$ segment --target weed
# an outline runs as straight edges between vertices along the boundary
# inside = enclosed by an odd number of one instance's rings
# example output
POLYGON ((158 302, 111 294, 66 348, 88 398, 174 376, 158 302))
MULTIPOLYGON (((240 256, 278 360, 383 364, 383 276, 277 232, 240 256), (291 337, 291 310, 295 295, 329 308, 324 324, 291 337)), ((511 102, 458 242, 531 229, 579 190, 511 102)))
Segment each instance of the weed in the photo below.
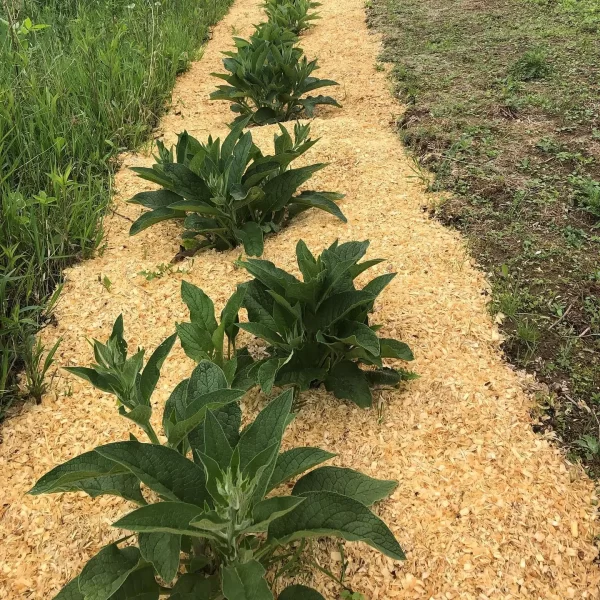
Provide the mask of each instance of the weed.
POLYGON ((175 268, 175 264, 171 263, 166 264, 162 263, 157 266, 155 270, 143 270, 138 272, 138 275, 142 276, 148 281, 152 281, 155 279, 160 279, 166 275, 177 274, 189 274, 191 267, 186 269, 181 267, 175 268))
POLYGON ((170 96, 176 75, 187 67, 196 46, 207 38, 208 28, 225 12, 230 0, 199 3, 195 0, 171 2, 83 2, 79 0, 29 0, 0 4, 11 7, 11 14, 0 20, 0 276, 0 411, 17 394, 15 374, 22 365, 28 348, 23 343, 47 318, 46 305, 61 278, 62 269, 76 260, 90 256, 103 238, 101 219, 110 197, 111 179, 118 153, 124 148, 134 148, 145 139, 170 96))
POLYGON ((529 81, 542 79, 548 76, 550 72, 550 68, 547 59, 547 52, 540 48, 526 51, 510 68, 510 74, 516 79, 520 81, 529 81))
POLYGON ((43 357, 46 349, 39 339, 34 336, 30 336, 24 343, 25 352, 24 357, 25 384, 28 396, 34 399, 37 404, 41 404, 43 395, 47 392, 48 385, 46 378, 47 373, 54 362, 54 356, 62 340, 61 337, 43 357))

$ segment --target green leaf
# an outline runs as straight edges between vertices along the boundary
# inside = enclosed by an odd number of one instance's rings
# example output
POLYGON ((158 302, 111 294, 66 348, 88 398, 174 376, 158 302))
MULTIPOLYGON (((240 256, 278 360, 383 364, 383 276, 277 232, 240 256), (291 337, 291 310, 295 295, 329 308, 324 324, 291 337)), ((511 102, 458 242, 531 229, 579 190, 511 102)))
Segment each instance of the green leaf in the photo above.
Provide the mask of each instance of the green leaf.
POLYGON ((259 224, 253 221, 248 221, 240 228, 235 230, 237 237, 242 241, 245 251, 248 256, 261 256, 264 250, 263 231, 259 224))
POLYGON ((87 381, 101 391, 109 393, 114 393, 114 388, 109 377, 99 373, 92 368, 82 367, 64 367, 64 369, 70 373, 87 381))
POLYGON ((253 524, 246 529, 244 533, 255 532, 266 532, 269 524, 273 520, 291 511, 302 502, 304 498, 289 496, 281 496, 267 499, 260 501, 254 506, 252 516, 253 520, 253 524))
POLYGON ((204 452, 217 463, 222 471, 226 470, 230 463, 233 451, 230 445, 226 435, 217 418, 211 411, 208 410, 204 424, 204 433, 205 439, 204 448, 204 452))
POLYGON ((191 375, 188 387, 188 404, 195 399, 206 394, 228 388, 227 380, 221 368, 217 365, 210 361, 203 360, 196 366, 191 375))
POLYGON ((204 532, 190 525, 191 521, 203 514, 203 509, 195 505, 178 502, 165 501, 147 505, 126 515, 114 523, 112 527, 138 532, 159 532, 177 535, 189 535, 197 537, 207 537, 204 532))
POLYGON ((313 492, 306 495, 306 500, 291 512, 271 522, 268 531, 268 540, 276 540, 281 544, 308 537, 336 536, 351 541, 363 541, 393 559, 404 560, 405 555, 389 528, 362 503, 349 497, 332 492, 313 492))
POLYGON ((311 178, 313 174, 324 168, 327 164, 315 164, 295 169, 291 169, 269 180, 264 187, 265 197, 261 203, 263 212, 267 212, 280 210, 286 206, 298 187, 311 178))
POLYGON ((346 360, 338 363, 331 369, 325 381, 325 386, 327 390, 333 392, 337 398, 351 400, 361 407, 366 408, 370 407, 372 403, 372 397, 368 382, 362 370, 353 362, 346 360))
POLYGON ((129 200, 128 203, 141 205, 150 209, 157 209, 167 207, 171 204, 180 200, 181 200, 181 197, 173 192, 163 189, 159 190, 149 191, 139 193, 129 200))
POLYGON ((290 413, 293 399, 293 390, 287 390, 267 404, 265 408, 260 412, 252 423, 243 431, 238 444, 240 451, 240 464, 242 469, 246 467, 255 456, 272 445, 280 442, 288 422, 288 417, 290 413))
POLYGON ((265 340, 272 344, 277 345, 286 346, 285 342, 275 330, 261 323, 239 323, 238 327, 248 332, 257 337, 265 340))
POLYGON ((145 405, 138 405, 131 410, 127 412, 123 406, 119 407, 119 414, 124 417, 139 425, 142 429, 146 430, 152 415, 152 410, 151 406, 145 405))
POLYGON ((261 388, 262 392, 268 395, 271 393, 278 370, 286 361, 286 359, 278 359, 276 358, 265 361, 260 367, 258 373, 258 382, 261 388))
POLYGON ((377 356, 380 354, 380 342, 375 332, 365 324, 353 321, 344 321, 339 324, 337 335, 332 335, 326 336, 330 339, 336 340, 352 346, 358 346, 363 348, 368 352, 377 356))
POLYGON ((229 339, 233 342, 237 336, 238 330, 237 324, 239 321, 239 312, 242 307, 246 293, 246 286, 240 285, 228 300, 221 313, 221 325, 229 339))
POLYGON ((296 584, 288 587, 278 596, 278 600, 326 600, 320 593, 313 589, 303 585, 296 584))
POLYGON ((283 270, 278 268, 270 261, 254 259, 248 259, 245 261, 237 261, 236 264, 245 269, 253 276, 270 289, 281 295, 285 296, 287 287, 291 284, 302 283, 292 275, 283 270))
POLYGON ((107 600, 121 587, 127 578, 137 567, 140 561, 140 553, 137 547, 126 547, 120 550, 116 544, 110 544, 98 552, 84 567, 79 576, 79 590, 87 600, 107 600))
POLYGON ((211 501, 206 489, 203 469, 174 450, 165 446, 128 441, 112 443, 96 448, 97 452, 107 459, 115 461, 128 469, 150 488, 166 498, 203 507, 206 501, 211 501))
POLYGON ((123 584, 116 593, 111 596, 109 600, 158 600, 160 591, 160 587, 156 581, 152 567, 149 566, 138 570, 131 573, 123 584))
MULTIPOLYGON (((310 117, 314 116, 314 110, 316 106, 321 104, 326 105, 332 105, 341 108, 341 106, 333 97, 328 96, 319 95, 314 97, 309 97, 302 99, 299 101, 304 108, 307 116, 310 117)), ((331 85, 329 82, 327 85, 331 85)))
POLYGON ((170 446, 175 447, 204 421, 207 410, 216 409, 240 398, 245 394, 245 390, 221 389, 196 398, 188 407, 188 411, 191 415, 190 417, 182 420, 169 427, 169 433, 168 438, 170 446))
POLYGON ((173 209, 168 207, 165 207, 145 212, 134 222, 130 228, 129 233, 130 237, 136 235, 149 227, 165 220, 169 220, 175 218, 183 218, 186 214, 182 211, 173 209))
POLYGON ((389 496, 398 485, 398 481, 375 479, 357 471, 351 469, 332 466, 325 466, 314 470, 300 478, 296 483, 291 494, 295 496, 303 495, 309 492, 322 491, 329 491, 350 497, 368 506, 389 496))
POLYGON ((186 573, 179 578, 172 590, 169 600, 207 600, 215 598, 221 590, 221 586, 218 576, 207 577, 202 574, 192 573, 186 573))
MULTIPOLYGON (((304 209, 313 208, 317 208, 329 213, 336 217, 345 223, 348 221, 341 210, 333 200, 331 195, 323 192, 307 191, 303 191, 301 194, 293 198, 291 202, 292 205, 298 205, 304 209)), ((338 194, 332 195, 337 199, 341 199, 344 195, 338 194)))
POLYGON ((364 371, 364 374, 370 386, 396 386, 403 378, 400 372, 394 369, 385 367, 378 369, 364 371))
POLYGON ((363 291, 370 293, 375 299, 383 290, 395 277, 397 273, 389 273, 377 277, 370 281, 363 289, 363 291))
POLYGON ((79 577, 76 577, 69 582, 54 598, 53 600, 85 600, 84 596, 79 590, 79 577))
POLYGON ((312 326, 317 330, 325 331, 335 323, 345 317, 349 312, 355 308, 372 302, 375 297, 367 291, 357 290, 353 290, 332 295, 324 301, 317 311, 312 326))
POLYGON ((142 557, 148 562, 152 563, 157 573, 164 581, 169 582, 175 578, 179 569, 181 546, 181 535, 167 533, 142 532, 138 534, 138 543, 142 557))
POLYGON ((296 247, 296 254, 298 266, 302 274, 305 281, 316 278, 319 272, 319 267, 315 258, 312 254, 303 240, 298 240, 296 247))
POLYGON ((157 384, 160 374, 160 370, 178 335, 173 334, 161 343, 152 354, 143 371, 140 378, 140 389, 142 397, 146 403, 150 403, 150 398, 157 384))
POLYGON ((178 323, 176 326, 177 334, 180 339, 181 345, 186 355, 193 360, 197 362, 207 359, 214 348, 211 337, 211 334, 198 323, 178 323))
POLYGON ((311 447, 297 447, 284 452, 279 455, 268 487, 267 492, 271 491, 280 485, 313 467, 336 456, 335 454, 326 451, 319 448, 311 447))
MULTIPOLYGON (((240 463, 241 469, 245 469, 257 455, 275 445, 274 458, 277 454, 285 428, 288 424, 293 398, 293 390, 287 390, 273 400, 259 413, 254 421, 243 431, 238 444, 240 455, 240 463)), ((263 472, 255 491, 255 498, 262 499, 265 494, 275 466, 275 460, 271 460, 270 464, 263 472)))
POLYGON ((90 451, 74 458, 56 467, 42 477, 28 493, 32 495, 67 492, 82 491, 87 493, 94 498, 103 494, 116 495, 140 504, 146 503, 140 491, 139 479, 126 469, 118 464, 102 456, 94 451, 90 451))
POLYGON ((242 564, 237 564, 224 567, 222 571, 222 586, 223 594, 227 600, 273 600, 273 596, 264 577, 266 571, 262 565, 256 560, 252 560, 242 564))
POLYGON ((185 281, 182 281, 181 288, 181 295, 183 302, 187 305, 190 312, 190 316, 193 323, 196 323, 211 334, 216 330, 217 324, 215 317, 214 305, 211 299, 198 287, 185 281))
POLYGON ((397 358, 406 361, 410 361, 414 360, 414 356, 410 348, 406 343, 396 340, 388 338, 380 338, 381 352, 381 358, 397 358))

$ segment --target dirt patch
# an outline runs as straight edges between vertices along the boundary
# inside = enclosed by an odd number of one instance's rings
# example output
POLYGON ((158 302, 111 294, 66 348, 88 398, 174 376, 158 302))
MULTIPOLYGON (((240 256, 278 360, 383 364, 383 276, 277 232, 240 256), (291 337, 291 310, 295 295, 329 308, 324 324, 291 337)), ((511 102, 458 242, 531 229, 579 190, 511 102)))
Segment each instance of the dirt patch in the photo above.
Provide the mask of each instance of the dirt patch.
MULTIPOLYGON (((377 302, 375 319, 387 334, 405 340, 416 353, 415 369, 422 377, 401 390, 382 392, 379 412, 340 402, 321 389, 306 392, 307 404, 286 433, 285 446, 316 445, 339 453, 334 462, 377 476, 399 480, 399 488, 375 509, 390 526, 409 555, 406 563, 396 563, 358 543, 346 545, 348 566, 346 584, 372 600, 529 597, 561 600, 568 597, 597 598, 600 575, 595 565, 596 503, 592 482, 545 438, 533 433, 529 413, 532 403, 514 372, 503 362, 499 348, 500 336, 488 313, 489 289, 480 271, 473 267, 460 237, 421 211, 427 200, 391 125, 400 110, 387 89, 386 74, 374 66, 381 46, 366 29, 362 0, 327 0, 321 8, 322 20, 301 40, 308 56, 319 56, 322 76, 340 81, 343 110, 323 112, 312 122, 313 134, 322 139, 307 153, 306 162, 330 162, 314 179, 316 187, 347 193, 341 205, 349 223, 342 227, 332 216, 310 210, 266 243, 264 257, 295 273, 294 247, 300 237, 316 252, 335 240, 371 239, 369 257, 386 259, 372 274, 399 273, 377 302)), ((126 439, 130 424, 117 416, 113 400, 61 371, 41 406, 30 406, 6 421, 0 453, 0 481, 5 512, 0 523, 0 598, 49 598, 105 543, 118 537, 109 524, 126 510, 123 502, 107 498, 92 500, 79 494, 31 497, 23 495, 36 479, 54 465, 104 442, 126 439)), ((169 272, 151 281, 137 274, 166 262, 178 250, 180 225, 164 222, 131 239, 126 232, 140 209, 123 201, 148 186, 124 168, 117 177, 116 215, 107 219, 108 241, 103 254, 68 271, 66 289, 56 313, 58 325, 45 331, 45 342, 64 336, 57 359, 61 366, 87 363, 91 353, 85 337, 106 338, 117 315, 123 313, 127 338, 151 350, 173 330, 175 321, 188 320, 178 292, 183 278, 203 288, 214 300, 218 311, 246 273, 233 267, 239 252, 207 252, 180 264, 185 273, 169 272), (112 282, 109 291, 100 282, 105 275, 112 282)), ((163 120, 162 128, 169 142, 184 128, 194 135, 223 134, 231 116, 225 104, 206 100, 215 83, 208 74, 219 69, 220 52, 231 44, 232 27, 243 36, 261 16, 256 0, 239 0, 216 30, 203 59, 179 82, 174 96, 179 108, 163 120)), ((161 405, 177 382, 188 375, 193 365, 177 346, 165 364, 154 401, 161 405)), ((316 558, 325 566, 337 571, 337 546, 321 541, 315 544, 316 558)), ((270 146, 276 127, 253 128, 253 135, 262 149, 270 146)), ((340 592, 323 575, 315 574, 312 582, 330 599, 340 592)), ((266 400, 255 392, 243 400, 244 413, 251 416, 266 400)), ((150 156, 125 156, 125 166, 151 164, 150 156)))
POLYGON ((600 476, 600 454, 580 446, 586 435, 598 440, 600 409, 600 220, 599 87, 600 51, 595 40, 600 16, 585 12, 585 1, 573 13, 565 12, 560 1, 541 5, 523 0, 504 0, 495 3, 376 0, 369 13, 371 24, 385 33, 383 60, 392 62, 397 93, 411 104, 398 124, 403 141, 414 153, 418 167, 434 173, 431 191, 451 191, 431 211, 438 219, 466 234, 472 255, 489 275, 493 290, 492 309, 502 323, 507 358, 548 385, 540 414, 545 427, 550 425, 571 451, 581 457, 593 475, 600 476), (519 14, 517 25, 505 16, 519 14))

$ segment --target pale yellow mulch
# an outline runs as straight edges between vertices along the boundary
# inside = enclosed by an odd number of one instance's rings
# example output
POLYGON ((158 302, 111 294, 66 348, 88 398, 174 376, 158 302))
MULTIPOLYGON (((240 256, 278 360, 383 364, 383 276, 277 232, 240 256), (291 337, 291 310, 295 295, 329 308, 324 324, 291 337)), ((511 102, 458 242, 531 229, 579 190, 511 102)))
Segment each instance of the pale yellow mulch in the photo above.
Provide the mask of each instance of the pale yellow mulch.
MULTIPOLYGON (((387 77, 374 69, 379 45, 365 27, 362 0, 325 0, 321 20, 302 40, 308 56, 319 56, 322 76, 338 80, 343 109, 322 111, 313 124, 313 134, 323 137, 306 159, 332 163, 313 180, 316 188, 346 192, 342 207, 350 221, 345 227, 328 215, 311 211, 266 244, 266 257, 294 270, 294 245, 302 237, 315 252, 336 239, 371 239, 370 256, 388 259, 372 272, 397 271, 398 275, 375 306, 386 334, 398 336, 413 346, 421 379, 381 398, 382 412, 359 410, 320 391, 308 393, 309 405, 294 422, 286 438, 286 445, 317 445, 339 453, 338 463, 401 482, 396 493, 376 508, 409 553, 406 563, 394 563, 361 544, 346 544, 350 563, 348 583, 371 599, 533 599, 598 598, 599 575, 594 544, 596 500, 592 483, 550 444, 532 432, 528 411, 532 405, 517 377, 500 358, 498 334, 486 310, 487 286, 481 273, 470 265, 461 238, 428 218, 421 208, 428 200, 415 181, 390 120, 401 110, 389 94, 387 77)), ((109 525, 127 506, 108 497, 92 500, 79 493, 35 498, 23 495, 39 476, 56 464, 99 444, 126 438, 130 424, 117 416, 113 399, 60 372, 42 406, 29 406, 5 422, 0 452, 0 599, 50 598, 98 548, 116 535, 109 525)), ((107 246, 103 255, 71 269, 57 314, 59 326, 44 333, 46 342, 64 336, 57 360, 60 365, 88 364, 91 356, 85 336, 105 339, 116 316, 123 312, 128 339, 151 350, 173 330, 175 321, 188 319, 178 295, 182 277, 200 286, 221 306, 245 275, 232 266, 239 252, 203 254, 184 264, 189 274, 170 274, 149 283, 136 273, 168 262, 178 249, 179 225, 163 223, 132 239, 126 234, 130 223, 118 216, 107 219, 107 246), (106 275, 113 284, 108 292, 98 281, 106 275)), ((206 101, 216 82, 207 74, 220 68, 220 52, 230 44, 232 33, 248 34, 251 23, 262 19, 256 0, 239 0, 216 30, 203 59, 179 80, 175 93, 176 108, 161 124, 168 141, 184 128, 198 136, 223 132, 230 115, 226 104, 206 101)), ((189 374, 192 364, 177 347, 165 365, 155 400, 158 409, 177 382, 189 374)), ((117 211, 124 216, 137 217, 140 208, 123 204, 134 192, 149 188, 124 168, 117 178, 117 211)), ((268 148, 275 127, 252 130, 257 142, 268 148)), ((319 559, 335 567, 335 546, 322 544, 319 559)), ((334 587, 319 575, 314 582, 333 599, 334 587)), ((124 167, 152 162, 145 156, 127 156, 124 167)), ((255 395, 245 401, 250 413, 262 399, 255 395)))

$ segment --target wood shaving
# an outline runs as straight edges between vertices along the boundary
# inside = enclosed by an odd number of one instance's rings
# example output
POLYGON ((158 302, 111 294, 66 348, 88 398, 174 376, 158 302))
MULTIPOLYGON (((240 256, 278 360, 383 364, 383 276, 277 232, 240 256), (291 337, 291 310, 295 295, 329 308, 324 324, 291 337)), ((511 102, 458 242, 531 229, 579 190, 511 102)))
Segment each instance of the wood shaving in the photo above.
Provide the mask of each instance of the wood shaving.
MULTIPOLYGON (((395 533, 409 556, 405 563, 391 561, 362 543, 346 544, 347 585, 373 600, 401 599, 448 600, 599 598, 599 574, 593 537, 598 532, 594 486, 579 468, 568 464, 559 449, 532 431, 529 411, 533 404, 513 371, 502 361, 498 330, 487 312, 488 284, 471 263, 460 235, 429 219, 421 208, 429 203, 390 124, 401 110, 390 94, 385 73, 374 70, 381 42, 366 29, 362 0, 325 0, 318 23, 300 41, 308 56, 320 58, 320 75, 341 82, 332 92, 344 106, 319 110, 311 129, 321 139, 303 161, 331 163, 310 181, 311 188, 345 192, 341 205, 349 221, 346 226, 325 213, 309 210, 276 236, 268 238, 264 257, 295 273, 294 247, 301 237, 315 253, 335 240, 372 240, 368 257, 387 259, 368 273, 398 272, 376 304, 375 322, 384 324, 383 332, 408 342, 417 357, 413 367, 422 377, 401 390, 380 392, 380 410, 361 410, 320 390, 307 393, 308 404, 286 432, 285 446, 314 445, 339 453, 334 462, 380 477, 399 480, 397 491, 374 509, 395 533)), ((126 502, 104 496, 94 500, 80 493, 33 497, 24 494, 50 468, 95 446, 127 437, 132 425, 117 415, 115 400, 59 369, 52 389, 40 406, 26 405, 4 423, 0 448, 0 599, 50 599, 104 544, 119 537, 109 524, 129 509, 126 502)), ((123 312, 129 346, 142 345, 149 352, 174 331, 175 322, 189 319, 178 292, 183 278, 205 289, 219 309, 247 274, 233 266, 241 251, 204 253, 182 264, 189 273, 170 273, 149 282, 137 273, 167 262, 178 251, 180 224, 160 224, 130 239, 128 221, 119 215, 106 217, 107 245, 103 253, 68 270, 65 289, 56 312, 57 325, 42 332, 45 344, 64 336, 56 358, 59 366, 90 364, 92 354, 85 338, 105 340, 116 317, 123 312), (112 282, 109 291, 99 281, 106 276, 112 282)), ((215 30, 203 56, 176 84, 173 109, 162 121, 161 130, 168 143, 183 129, 200 138, 225 132, 232 115, 225 102, 209 102, 208 95, 218 82, 208 74, 221 70, 221 51, 232 45, 232 33, 246 36, 263 17, 257 0, 239 0, 215 30)), ((128 154, 116 179, 115 211, 134 220, 141 210, 124 200, 151 187, 126 168, 153 163, 149 154, 128 154)), ((157 428, 163 403, 176 383, 188 376, 193 366, 177 345, 166 363, 154 399, 157 428)), ((340 568, 337 544, 320 541, 315 547, 315 560, 332 569, 340 568)), ((339 593, 334 584, 319 574, 304 577, 331 599, 339 593)), ((257 144, 269 151, 276 125, 251 130, 257 144)), ((243 401, 246 414, 253 415, 265 399, 253 392, 243 401)))

